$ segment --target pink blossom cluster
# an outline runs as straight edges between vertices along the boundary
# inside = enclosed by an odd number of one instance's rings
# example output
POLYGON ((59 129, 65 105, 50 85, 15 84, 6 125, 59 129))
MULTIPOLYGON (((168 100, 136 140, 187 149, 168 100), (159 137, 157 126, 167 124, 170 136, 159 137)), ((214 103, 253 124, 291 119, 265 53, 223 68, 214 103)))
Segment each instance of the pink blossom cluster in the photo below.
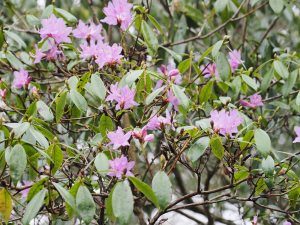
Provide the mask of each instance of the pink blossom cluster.
MULTIPOLYGON (((164 77, 166 77, 167 82, 170 83, 181 84, 182 82, 182 77, 179 70, 176 68, 174 63, 169 63, 167 66, 162 64, 158 70, 159 73, 164 75, 164 77)), ((167 97, 166 101, 170 103, 174 108, 177 112, 178 110, 179 101, 174 94, 172 89, 170 87, 167 92, 167 97)), ((163 84, 163 80, 158 80, 157 85, 156 83, 155 89, 160 88, 163 84)))
POLYGON ((31 79, 31 77, 29 75, 28 71, 27 71, 23 69, 19 70, 21 71, 15 71, 14 74, 15 77, 13 82, 12 86, 18 89, 22 89, 20 88, 24 87, 30 83, 31 79))
POLYGON ((132 90, 127 86, 119 88, 118 85, 118 83, 114 84, 113 83, 110 87, 109 95, 107 96, 106 101, 117 102, 116 108, 117 110, 124 109, 128 109, 134 106, 135 106, 139 105, 134 101, 135 94, 135 90, 132 90))
POLYGON ((225 111, 225 109, 220 110, 222 111, 213 110, 210 114, 211 118, 210 117, 212 124, 213 122, 213 127, 214 131, 223 135, 228 135, 232 137, 234 133, 238 133, 238 126, 243 122, 243 118, 239 115, 238 111, 234 109, 233 110, 225 111))
POLYGON ((250 101, 242 100, 240 100, 240 104, 245 107, 254 108, 256 108, 260 106, 263 106, 262 98, 260 94, 254 93, 256 94, 252 95, 249 97, 250 101))
MULTIPOLYGON (((51 60, 63 59, 63 53, 60 44, 63 43, 70 43, 71 41, 70 35, 73 34, 74 37, 83 41, 84 42, 80 45, 81 51, 81 58, 85 60, 90 58, 94 58, 100 69, 106 66, 113 66, 120 63, 123 57, 122 52, 122 47, 117 44, 110 45, 103 42, 104 39, 102 35, 102 25, 91 22, 87 24, 80 20, 76 28, 72 31, 72 27, 68 27, 62 18, 58 18, 53 14, 48 18, 42 20, 42 28, 38 31, 43 41, 47 41, 48 45, 48 50, 43 50, 36 45, 35 50, 34 63, 40 63, 42 59, 51 60)), ((133 16, 131 10, 133 5, 127 2, 127 0, 112 0, 103 10, 106 17, 100 21, 112 25, 119 25, 122 30, 126 30, 132 22, 133 16)))
POLYGON ((128 161, 127 157, 126 157, 122 155, 120 158, 115 158, 114 160, 110 160, 109 162, 110 170, 108 174, 108 175, 112 177, 116 177, 119 179, 121 179, 123 175, 128 176, 133 176, 133 174, 131 171, 133 168, 135 164, 135 162, 133 161, 128 161))
MULTIPOLYGON (((232 72, 235 72, 236 70, 242 63, 243 62, 241 58, 241 52, 237 50, 234 50, 228 53, 228 59, 231 69, 232 72)), ((216 64, 214 63, 209 63, 211 64, 203 65, 200 68, 205 78, 207 78, 215 76, 218 78, 219 77, 219 73, 218 73, 216 64)))

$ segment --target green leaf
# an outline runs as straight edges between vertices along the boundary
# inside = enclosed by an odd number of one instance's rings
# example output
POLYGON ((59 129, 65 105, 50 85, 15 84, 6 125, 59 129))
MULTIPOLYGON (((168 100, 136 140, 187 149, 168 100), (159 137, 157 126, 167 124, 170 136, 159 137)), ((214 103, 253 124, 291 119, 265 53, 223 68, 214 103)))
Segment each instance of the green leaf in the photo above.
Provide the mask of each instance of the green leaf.
POLYGON ((162 28, 159 23, 154 17, 149 14, 147 14, 147 16, 150 21, 160 33, 161 34, 163 35, 164 33, 162 29, 162 28))
POLYGON ((24 216, 23 217, 22 222, 24 225, 28 225, 33 218, 35 218, 38 213, 40 209, 43 205, 45 196, 48 190, 44 189, 42 190, 34 196, 34 198, 30 201, 25 210, 24 216))
POLYGON ((133 211, 134 202, 133 197, 130 186, 129 186, 128 182, 124 181, 122 182, 118 182, 115 187, 112 196, 112 205, 113 213, 116 218, 118 218, 122 225, 128 223, 133 211))
POLYGON ((41 19, 45 19, 50 17, 51 13, 52 15, 53 13, 54 8, 53 5, 48 5, 43 11, 42 16, 41 14, 41 19))
POLYGON ((119 87, 123 87, 127 85, 129 87, 131 87, 134 82, 143 74, 144 70, 133 70, 129 71, 126 75, 122 77, 121 81, 119 83, 119 87))
POLYGON ((262 92, 265 92, 269 86, 272 79, 274 75, 274 68, 271 68, 263 77, 262 83, 261 84, 261 88, 262 92))
POLYGON ((263 178, 259 178, 256 185, 255 191, 255 195, 258 196, 267 188, 267 186, 263 178))
POLYGON ((5 40, 4 36, 3 25, 1 21, 0 22, 0 50, 1 50, 5 40))
POLYGON ((223 158, 225 150, 223 146, 221 138, 219 136, 215 135, 210 141, 210 146, 213 153, 217 158, 221 160, 223 158))
POLYGON ((262 159, 262 169, 267 176, 271 176, 272 175, 275 168, 275 164, 273 158, 269 155, 266 159, 262 159))
POLYGON ((221 79, 224 81, 230 80, 229 79, 231 75, 231 68, 227 59, 227 58, 224 53, 220 52, 217 57, 216 59, 216 63, 217 69, 221 79))
POLYGON ((150 94, 146 97, 145 102, 146 105, 148 105, 153 102, 154 99, 164 90, 165 86, 163 86, 155 90, 150 94))
POLYGON ((12 200, 9 192, 4 188, 0 188, 0 222, 2 221, 1 219, 5 219, 3 220, 7 223, 9 221, 13 207, 12 204, 12 200))
POLYGON ((282 0, 269 0, 270 7, 271 7, 274 12, 278 14, 279 13, 283 10, 284 5, 284 1, 282 0))
POLYGON ((181 71, 179 72, 183 74, 184 73, 191 67, 191 62, 192 62, 191 58, 187 58, 189 59, 186 59, 183 61, 179 63, 178 68, 178 70, 181 71))
POLYGON ((42 133, 34 128, 35 127, 31 126, 28 131, 30 132, 35 139, 42 147, 47 148, 49 147, 49 145, 48 141, 42 133))
POLYGON ((299 69, 297 69, 295 70, 289 74, 288 78, 285 83, 282 87, 282 93, 284 97, 287 97, 293 89, 299 73, 299 69))
POLYGON ((29 190, 26 201, 29 202, 32 200, 35 195, 41 191, 44 187, 44 183, 49 180, 48 179, 46 176, 46 178, 42 178, 42 179, 34 183, 29 190))
POLYGON ((99 126, 100 132, 103 137, 107 137, 106 136, 107 131, 112 131, 114 129, 114 125, 112 119, 109 117, 103 114, 100 119, 99 126))
POLYGON ((257 149, 265 158, 270 152, 271 150, 271 141, 269 136, 264 130, 260 129, 256 129, 254 133, 254 138, 257 149))
POLYGON ((139 178, 133 177, 128 177, 128 178, 140 192, 142 192, 148 200, 149 200, 158 208, 159 208, 159 204, 156 196, 154 192, 151 187, 147 184, 138 179, 139 178))
POLYGON ((109 161, 107 157, 104 153, 99 153, 96 157, 94 163, 97 170, 102 176, 105 176, 107 173, 109 169, 109 161))
POLYGON ((55 8, 54 10, 54 14, 63 18, 68 22, 73 23, 77 23, 77 18, 73 15, 67 11, 59 8, 55 8))
POLYGON ((229 0, 218 0, 214 3, 214 7, 217 13, 219 13, 223 11, 224 11, 227 6, 229 2, 229 0))
MULTIPOLYGON (((15 33, 7 30, 4 30, 4 32, 7 36, 8 37, 13 40, 18 44, 19 48, 26 48, 26 44, 20 36, 15 33)), ((8 39, 7 37, 6 39, 8 39)))
POLYGON ((220 50, 223 44, 223 40, 219 40, 221 41, 216 42, 213 46, 211 54, 212 54, 212 58, 213 56, 214 58, 218 56, 220 50))
POLYGON ((28 122, 24 122, 22 123, 17 125, 17 127, 13 128, 13 133, 14 133, 16 138, 20 138, 29 128, 30 127, 30 123, 28 122))
POLYGON ((247 147, 251 146, 253 144, 251 143, 250 143, 254 135, 254 134, 253 130, 249 130, 245 135, 243 138, 242 142, 240 142, 240 148, 242 151, 247 147))
POLYGON ((163 49, 169 53, 177 62, 181 62, 182 60, 182 56, 174 51, 169 49, 165 47, 160 45, 159 47, 163 49))
POLYGON ((92 74, 91 79, 91 91, 94 95, 95 96, 102 100, 104 100, 107 92, 106 88, 103 82, 98 74, 92 74))
POLYGON ((87 110, 88 105, 86 100, 80 93, 75 90, 72 89, 70 92, 70 97, 72 101, 80 111, 84 112, 88 111, 87 110))
POLYGON ((275 70, 278 74, 279 75, 284 79, 288 78, 289 74, 289 72, 287 68, 281 61, 277 60, 276 59, 273 63, 274 68, 275 70))
POLYGON ((35 26, 40 25, 41 22, 40 19, 39 19, 33 15, 28 14, 27 16, 26 14, 26 20, 31 26, 35 26))
POLYGON ((46 121, 52 121, 54 118, 53 114, 51 110, 48 106, 49 105, 45 104, 42 100, 39 100, 37 103, 37 110, 41 117, 46 121))
POLYGON ((214 83, 213 81, 209 81, 208 83, 204 85, 200 92, 200 103, 202 103, 207 102, 210 98, 212 94, 213 88, 213 83, 214 83))
POLYGON ((87 187, 83 186, 80 186, 77 192, 76 199, 76 204, 78 212, 80 216, 86 224, 90 224, 91 220, 92 221, 96 211, 96 207, 92 196, 87 187))
POLYGON ((174 84, 172 87, 172 89, 176 98, 178 99, 180 104, 186 109, 189 107, 189 99, 184 92, 184 90, 182 90, 182 88, 177 85, 174 84))
POLYGON ((141 31, 145 41, 146 42, 149 54, 153 56, 157 52, 158 46, 158 41, 156 35, 151 28, 146 22, 147 21, 142 21, 141 31))
POLYGON ((202 156, 205 151, 209 145, 210 141, 210 138, 208 137, 202 137, 199 139, 194 143, 192 145, 189 149, 187 153, 187 157, 193 162, 197 161, 198 160, 200 156, 202 156))
POLYGON ((296 103, 299 107, 300 105, 300 91, 299 91, 296 98, 296 103))
POLYGON ((244 74, 242 74, 242 78, 245 83, 249 86, 256 91, 257 90, 259 86, 258 85, 255 81, 255 80, 251 78, 251 77, 244 74))
POLYGON ((152 188, 157 198, 158 202, 159 205, 161 209, 165 209, 170 202, 171 202, 172 194, 172 185, 167 174, 163 171, 160 171, 156 173, 152 181, 152 188))
POLYGON ((26 153, 22 145, 18 144, 14 146, 11 151, 7 163, 9 166, 10 171, 10 175, 12 179, 14 184, 16 184, 21 178, 26 168, 27 162, 27 158, 26 153))
POLYGON ((56 122, 59 123, 64 113, 64 109, 66 105, 67 99, 67 91, 63 91, 65 92, 60 93, 57 97, 55 101, 56 105, 56 122))
POLYGON ((47 150, 48 155, 50 156, 53 161, 49 161, 49 163, 51 167, 51 173, 53 174, 57 173, 56 172, 61 166, 63 162, 63 153, 59 145, 57 144, 51 144, 47 150))
POLYGON ((56 183, 52 182, 54 183, 52 183, 59 193, 66 203, 75 211, 76 211, 76 205, 74 197, 63 187, 60 184, 56 183))
POLYGON ((19 70, 23 68, 24 68, 24 67, 23 63, 10 52, 8 51, 6 54, 6 58, 11 65, 11 66, 17 70, 19 70))

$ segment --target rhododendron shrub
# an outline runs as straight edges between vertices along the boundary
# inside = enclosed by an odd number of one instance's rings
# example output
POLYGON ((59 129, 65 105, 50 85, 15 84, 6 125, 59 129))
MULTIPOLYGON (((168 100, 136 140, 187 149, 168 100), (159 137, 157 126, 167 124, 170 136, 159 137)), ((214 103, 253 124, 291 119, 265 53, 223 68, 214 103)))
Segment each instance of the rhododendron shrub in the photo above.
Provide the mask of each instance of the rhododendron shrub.
POLYGON ((1 224, 139 224, 143 225, 182 224, 300 224, 300 170, 299 166, 300 144, 300 64, 299 45, 300 6, 298 1, 272 0, 207 0, 139 1, 117 0, 98 1, 94 0, 66 1, 5 0, 0 2, 0 216, 1 224))

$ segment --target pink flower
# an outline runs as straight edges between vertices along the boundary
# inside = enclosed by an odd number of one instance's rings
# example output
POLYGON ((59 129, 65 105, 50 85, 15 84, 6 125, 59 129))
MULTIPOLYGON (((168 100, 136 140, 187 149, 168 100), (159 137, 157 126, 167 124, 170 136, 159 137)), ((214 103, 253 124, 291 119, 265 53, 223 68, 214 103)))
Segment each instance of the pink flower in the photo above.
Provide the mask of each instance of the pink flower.
POLYGON ((122 53, 121 55, 122 49, 122 47, 117 44, 112 44, 114 45, 110 46, 107 44, 103 44, 99 50, 97 54, 97 58, 95 62, 97 63, 100 69, 104 67, 106 65, 112 66, 116 64, 120 64, 123 57, 122 53))
POLYGON ((38 95, 38 88, 37 90, 36 86, 34 86, 30 89, 30 93, 34 95, 38 95))
POLYGON ((113 149, 115 150, 122 146, 128 146, 130 145, 128 141, 130 139, 131 135, 132 132, 130 131, 125 134, 122 129, 121 127, 117 127, 119 128, 114 132, 109 132, 107 135, 107 136, 110 140, 110 141, 109 145, 113 145, 113 149))
POLYGON ((81 58, 86 59, 93 57, 96 57, 100 50, 100 46, 102 46, 102 43, 97 43, 97 44, 93 41, 89 42, 91 43, 84 42, 84 43, 80 45, 81 51, 81 58))
POLYGON ((110 25, 120 25, 123 31, 127 29, 131 23, 133 17, 131 13, 131 8, 132 10, 133 5, 127 2, 127 0, 113 0, 107 4, 109 5, 103 9, 103 11, 106 17, 103 19, 101 21, 110 25))
POLYGON ((135 106, 139 105, 134 101, 135 91, 136 90, 132 90, 127 86, 120 88, 118 87, 118 83, 115 84, 110 86, 110 90, 109 94, 106 99, 106 101, 116 101, 117 103, 116 108, 117 110, 122 109, 128 109, 134 106, 135 106))
POLYGON ((0 95, 2 99, 5 99, 6 95, 6 89, 0 89, 0 95))
POLYGON ((112 177, 116 177, 119 179, 121 179, 123 175, 130 176, 134 176, 132 172, 131 171, 133 168, 135 164, 135 162, 133 161, 128 161, 127 157, 126 157, 122 155, 120 158, 116 158, 113 160, 109 160, 110 170, 111 171, 107 174, 112 177))
POLYGON ((58 46, 53 41, 49 40, 50 49, 46 52, 46 58, 48 61, 60 59, 63 59, 64 56, 62 51, 58 49, 58 46))
POLYGON ((23 69, 19 70, 21 71, 15 71, 14 74, 15 78, 12 85, 16 88, 19 89, 26 85, 28 85, 30 83, 31 79, 27 71, 23 69))
POLYGON ((170 125, 172 124, 171 117, 169 111, 166 111, 166 117, 160 116, 159 117, 156 115, 151 118, 147 124, 146 127, 147 130, 152 130, 161 129, 166 125, 170 125))
POLYGON ((174 81, 175 84, 180 84, 182 82, 182 78, 180 73, 178 69, 176 68, 174 63, 169 63, 167 66, 163 65, 162 64, 158 70, 158 72, 159 72, 165 75, 169 81, 174 81))
POLYGON ((295 132, 297 136, 293 142, 294 143, 300 143, 300 127, 296 126, 294 129, 295 132))
POLYGON ((219 77, 218 70, 217 72, 216 64, 214 63, 210 64, 208 64, 204 66, 202 65, 200 68, 205 78, 209 78, 213 76, 219 77))
POLYGON ((240 64, 242 64, 241 56, 241 52, 237 50, 232 50, 234 51, 229 52, 229 61, 231 68, 232 72, 233 72, 238 68, 240 64))
POLYGON ((241 105, 245 107, 255 108, 259 106, 263 106, 262 98, 261 95, 260 95, 256 93, 255 94, 249 97, 250 98, 250 102, 244 100, 240 100, 241 105))
POLYGON ((179 100, 178 100, 171 89, 169 91, 168 89, 167 96, 167 101, 171 103, 176 111, 178 111, 179 100))
POLYGON ((254 216, 253 219, 252 223, 253 225, 257 225, 258 221, 258 216, 254 216))
POLYGON ((233 133, 237 133, 238 131, 237 127, 243 122, 243 118, 239 116, 238 111, 236 110, 231 110, 228 112, 227 113, 224 109, 220 111, 214 110, 210 113, 211 117, 211 122, 212 120, 213 124, 214 131, 219 133, 225 136, 225 135, 229 134, 228 135, 232 136, 233 133))
POLYGON ((292 223, 290 222, 286 221, 282 224, 285 225, 292 225, 292 223))
POLYGON ((62 42, 67 42, 67 43, 71 42, 70 38, 68 37, 71 32, 72 32, 72 28, 71 27, 67 27, 63 19, 59 18, 56 18, 55 15, 52 14, 49 19, 43 19, 42 22, 42 27, 39 32, 42 39, 49 38, 53 38, 57 44, 61 43, 62 42))
POLYGON ((146 127, 141 128, 143 129, 136 129, 132 132, 132 136, 137 139, 142 143, 147 142, 152 142, 154 140, 154 136, 153 134, 149 134, 148 136, 146 127))
POLYGON ((35 54, 34 59, 35 57, 34 64, 36 64, 40 62, 42 58, 46 56, 46 54, 41 51, 38 47, 39 46, 35 45, 35 54))
POLYGON ((82 39, 85 39, 89 41, 91 40, 94 41, 102 41, 103 39, 102 34, 101 36, 102 26, 101 24, 97 25, 92 22, 91 21, 90 25, 87 25, 80 20, 78 25, 77 28, 73 30, 73 33, 74 37, 82 39))

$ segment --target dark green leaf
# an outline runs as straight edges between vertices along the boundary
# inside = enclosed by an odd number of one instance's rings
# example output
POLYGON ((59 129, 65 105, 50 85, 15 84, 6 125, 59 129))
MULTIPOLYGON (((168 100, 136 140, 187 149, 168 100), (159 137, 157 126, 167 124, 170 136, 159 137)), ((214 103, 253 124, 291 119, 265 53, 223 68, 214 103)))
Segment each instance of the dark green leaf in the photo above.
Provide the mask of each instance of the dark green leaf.
POLYGON ((77 192, 76 199, 76 204, 78 212, 80 216, 87 225, 92 221, 95 214, 96 208, 93 198, 87 187, 83 186, 80 186, 77 192))
POLYGON ((217 158, 221 160, 223 158, 225 149, 224 149, 221 138, 219 136, 215 135, 210 141, 210 146, 213 153, 217 158))
POLYGON ((231 75, 231 68, 227 59, 227 58, 224 53, 220 52, 217 57, 216 59, 216 63, 217 69, 221 79, 224 81, 230 80, 229 79, 231 75))

